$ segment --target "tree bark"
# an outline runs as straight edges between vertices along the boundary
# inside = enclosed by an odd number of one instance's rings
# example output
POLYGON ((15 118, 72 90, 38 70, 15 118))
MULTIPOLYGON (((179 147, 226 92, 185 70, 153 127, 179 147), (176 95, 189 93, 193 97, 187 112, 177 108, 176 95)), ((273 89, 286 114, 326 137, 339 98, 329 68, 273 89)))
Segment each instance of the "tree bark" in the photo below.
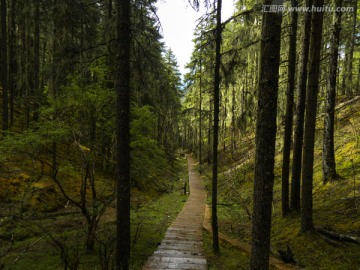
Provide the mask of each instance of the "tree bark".
POLYGON ((199 82, 199 159, 200 171, 201 173, 202 157, 202 60, 201 58, 202 56, 200 51, 200 56, 199 71, 200 75, 199 82))
MULTIPOLYGON (((334 145, 334 131, 335 109, 337 78, 338 54, 338 48, 340 43, 341 21, 342 12, 337 12, 335 11, 333 15, 333 24, 332 35, 330 41, 330 51, 329 70, 327 90, 326 96, 324 124, 323 149, 323 165, 322 169, 323 173, 323 180, 325 184, 328 181, 336 179, 338 176, 336 172, 335 154, 334 145)), ((334 5, 335 9, 342 7, 343 0, 334 0, 334 5)))
POLYGON ((356 91, 359 96, 360 92, 360 59, 359 57, 358 66, 358 74, 357 78, 356 91))
POLYGON ((232 98, 231 117, 231 155, 233 159, 235 157, 236 143, 236 125, 235 121, 236 117, 235 112, 235 102, 236 104, 235 88, 233 84, 232 87, 232 98))
POLYGON ((16 4, 16 0, 12 0, 11 3, 11 13, 9 31, 10 35, 9 46, 9 84, 8 82, 9 93, 10 119, 10 126, 12 126, 14 122, 14 99, 16 87, 17 66, 16 55, 16 4))
MULTIPOLYGON (((269 268, 270 233, 271 229, 271 220, 273 193, 274 173, 274 163, 276 132, 276 122, 279 74, 281 28, 282 17, 282 13, 264 12, 262 22, 261 50, 259 76, 258 93, 258 102, 256 132, 256 150, 255 165, 254 188, 254 204, 252 224, 252 246, 250 268, 254 270, 257 269, 265 270, 269 268)), ((270 5, 272 0, 266 0, 263 5, 270 5)))
POLYGON ((113 6, 113 0, 108 0, 108 18, 112 18, 113 6))
MULTIPOLYGON (((302 186, 301 193, 302 197, 301 204, 301 232, 306 232, 314 229, 313 224, 313 201, 312 197, 313 181, 313 172, 314 150, 317 103, 317 99, 319 88, 320 62, 320 57, 322 37, 323 15, 324 15, 323 11, 319 12, 313 12, 312 17, 312 25, 310 51, 309 74, 306 97, 305 120, 304 143, 302 165, 303 170, 302 177, 302 186)), ((315 0, 314 3, 315 8, 323 7, 324 0, 315 0)))
MULTIPOLYGON (((352 69, 353 69, 354 52, 356 40, 356 37, 358 33, 357 28, 356 30, 357 24, 357 9, 358 1, 354 0, 353 7, 354 7, 354 11, 352 15, 352 25, 349 49, 348 65, 346 68, 346 78, 347 80, 345 84, 347 94, 350 95, 354 94, 353 83, 352 69)), ((341 29, 341 24, 340 27, 341 29)))
MULTIPOLYGON (((289 180, 290 158, 292 136, 293 124, 293 117, 294 95, 295 83, 296 61, 296 48, 297 30, 297 26, 298 12, 292 12, 291 23, 290 36, 289 40, 288 63, 288 82, 286 96, 287 99, 286 104, 285 125, 284 136, 283 153, 282 176, 282 213, 285 217, 290 211, 289 200, 289 180)), ((292 0, 292 7, 296 8, 298 5, 297 0, 292 0)))
MULTIPOLYGON (((297 212, 300 211, 300 189, 301 167, 302 154, 303 140, 304 124, 305 108, 306 94, 307 72, 308 61, 309 55, 310 35, 305 33, 310 33, 311 29, 311 12, 305 12, 304 25, 304 32, 301 51, 299 71, 298 78, 298 90, 296 110, 295 126, 294 135, 294 142, 293 159, 291 181, 291 192, 290 207, 291 211, 297 212)), ((311 8, 313 0, 306 0, 305 6, 311 8)))
POLYGON ((3 122, 2 124, 3 133, 7 131, 9 127, 9 122, 8 99, 8 71, 7 40, 7 7, 6 0, 1 0, 1 66, 1 81, 3 96, 2 94, 3 111, 2 118, 3 122))
POLYGON ((40 0, 38 0, 35 4, 35 11, 34 22, 35 26, 34 41, 34 69, 33 77, 34 97, 34 104, 33 121, 37 121, 39 117, 40 97, 41 96, 40 91, 40 0))
POLYGON ((209 113, 208 138, 208 164, 211 164, 212 162, 212 152, 213 152, 211 147, 212 147, 213 138, 212 134, 213 130, 212 123, 213 125, 213 99, 212 101, 210 97, 209 104, 209 113))
POLYGON ((213 138, 213 153, 212 176, 212 221, 213 251, 218 254, 219 250, 218 227, 217 206, 217 193, 218 171, 218 148, 219 126, 219 118, 220 96, 220 79, 221 49, 222 30, 221 19, 222 0, 217 0, 216 25, 216 39, 215 60, 214 83, 214 115, 213 138))
POLYGON ((117 115, 116 129, 117 145, 116 149, 117 155, 117 227, 116 252, 116 269, 121 270, 125 270, 129 269, 130 248, 130 89, 130 45, 131 41, 130 30, 130 0, 117 0, 117 32, 118 46, 116 66, 116 75, 115 88, 117 95, 117 101, 116 105, 117 115))

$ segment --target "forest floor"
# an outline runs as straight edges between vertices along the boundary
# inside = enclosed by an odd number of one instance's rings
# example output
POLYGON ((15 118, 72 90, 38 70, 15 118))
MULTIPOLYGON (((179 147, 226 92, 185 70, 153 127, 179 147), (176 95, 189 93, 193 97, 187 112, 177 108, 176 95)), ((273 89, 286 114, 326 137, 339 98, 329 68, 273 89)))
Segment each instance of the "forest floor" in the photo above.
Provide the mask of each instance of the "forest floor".
MULTIPOLYGON (((317 136, 315 150, 313 201, 314 213, 314 225, 343 234, 360 237, 360 103, 358 99, 337 110, 336 117, 335 143, 337 171, 340 176, 339 180, 323 184, 322 175, 321 157, 323 124, 323 115, 318 116, 316 132, 317 136)), ((360 248, 359 244, 331 238, 316 231, 303 234, 299 234, 300 224, 300 217, 295 213, 283 219, 281 211, 281 195, 282 133, 278 132, 274 190, 273 213, 271 244, 271 255, 281 258, 279 251, 283 254, 289 247, 296 265, 306 269, 342 269, 351 270, 360 269, 360 248)), ((229 149, 220 153, 219 196, 219 228, 221 232, 238 241, 250 244, 254 162, 254 151, 255 147, 254 134, 250 132, 242 137, 234 156, 229 149)), ((249 261, 247 254, 236 249, 228 244, 224 244, 221 255, 215 256, 211 254, 211 245, 209 235, 206 234, 204 243, 210 269, 247 269, 249 261)), ((211 190, 211 166, 203 165, 201 169, 203 173, 203 178, 209 191, 211 190)))
MULTIPOLYGON (((19 153, 18 157, 8 162, 0 161, 0 267, 5 264, 5 269, 64 269, 65 258, 69 266, 78 264, 78 269, 99 269, 99 265, 104 262, 105 257, 113 255, 115 230, 114 213, 114 205, 110 205, 99 225, 94 254, 87 254, 84 249, 86 221, 77 208, 67 202, 53 183, 46 169, 42 172, 42 164, 28 157, 28 153, 19 153)), ((319 116, 316 130, 317 138, 315 147, 314 182, 314 221, 315 225, 340 233, 360 237, 360 102, 358 100, 337 110, 336 117, 335 145, 337 168, 340 179, 324 185, 322 180, 321 159, 323 116, 319 116)), ((285 251, 290 248, 296 264, 306 269, 330 269, 358 270, 360 266, 360 248, 358 244, 335 240, 316 232, 299 235, 300 221, 299 216, 295 214, 283 218, 281 212, 281 196, 282 128, 279 127, 275 172, 271 252, 273 256, 280 257, 279 250, 285 251)), ((250 244, 255 138, 254 131, 242 135, 233 156, 228 148, 220 153, 219 196, 219 225, 220 231, 233 239, 250 244)), ((166 229, 172 222, 182 208, 187 198, 182 189, 188 173, 185 157, 180 157, 177 162, 178 168, 171 192, 159 196, 146 191, 132 190, 132 247, 131 270, 141 269, 144 263, 164 237, 166 229)), ((239 270, 248 268, 250 256, 226 243, 222 243, 220 255, 213 255, 211 251, 211 239, 210 234, 203 232, 204 249, 210 269, 239 270)), ((70 191, 70 195, 76 196, 79 180, 70 167, 64 167, 62 173, 66 178, 64 183, 70 191)), ((207 190, 211 191, 211 166, 203 165, 201 171, 207 190)), ((97 175, 105 193, 112 189, 111 176, 104 174, 97 175)), ((68 155, 67 151, 58 155, 68 155)), ((65 165, 70 161, 64 159, 65 165)))
MULTIPOLYGON (((93 269, 112 269, 115 239, 115 205, 111 204, 101 218, 97 231, 94 251, 89 253, 84 248, 86 233, 86 220, 77 207, 66 201, 50 178, 45 176, 39 177, 40 165, 33 160, 27 159, 19 154, 18 159, 0 163, 0 269, 31 269, 42 270, 49 269, 54 270, 67 269, 89 270, 93 269), (109 264, 108 268, 104 266, 107 260, 109 264)), ((158 194, 149 191, 132 190, 131 231, 131 270, 141 269, 144 263, 157 247, 164 235, 166 230, 183 206, 188 196, 183 194, 183 187, 188 175, 186 159, 182 156, 177 159, 175 175, 172 181, 172 189, 167 193, 158 194)), ((71 181, 65 181, 65 188, 72 191, 71 195, 77 199, 78 186, 76 182, 81 179, 71 177, 71 181)), ((111 187, 111 176, 98 174, 97 179, 102 185, 111 187)))

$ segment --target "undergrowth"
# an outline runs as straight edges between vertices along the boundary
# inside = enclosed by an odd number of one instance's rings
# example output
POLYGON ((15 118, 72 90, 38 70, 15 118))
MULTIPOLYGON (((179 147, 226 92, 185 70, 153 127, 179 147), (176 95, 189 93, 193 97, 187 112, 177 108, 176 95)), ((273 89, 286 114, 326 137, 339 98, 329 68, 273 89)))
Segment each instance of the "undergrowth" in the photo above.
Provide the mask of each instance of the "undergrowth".
MULTIPOLYGON (((109 206, 101 218, 97 231, 94 252, 85 251, 84 241, 86 234, 86 220, 79 212, 78 208, 66 202, 54 187, 50 179, 45 177, 38 181, 31 181, 36 174, 30 161, 25 167, 7 167, 8 171, 1 175, 8 178, 0 180, 1 185, 6 188, 1 190, 0 211, 0 269, 34 269, 38 270, 77 269, 83 270, 94 269, 113 269, 114 263, 116 219, 116 211, 114 203, 109 206), (29 186, 29 190, 25 189, 29 186)), ((167 193, 160 193, 153 191, 141 191, 135 188, 132 190, 131 231, 131 269, 141 269, 145 261, 153 252, 161 241, 167 228, 180 210, 187 198, 183 193, 184 182, 188 178, 186 161, 185 157, 179 157, 176 162, 173 178, 168 181, 170 189, 167 193)), ((98 179, 104 184, 107 180, 107 175, 98 175, 98 179)), ((71 187, 76 190, 74 183, 66 182, 71 187)))
MULTIPOLYGON (((358 102, 339 110, 336 115, 335 148, 337 171, 340 176, 339 180, 323 184, 321 163, 322 135, 323 118, 319 116, 317 125, 315 153, 313 199, 313 209, 314 225, 323 227, 341 233, 360 236, 360 124, 360 103, 358 102)), ((278 251, 290 248, 298 265, 307 269, 360 269, 360 249, 359 245, 331 240, 316 232, 300 234, 300 217, 295 213, 283 219, 281 212, 281 188, 282 144, 281 133, 277 139, 274 191, 272 232, 271 241, 271 253, 279 257, 278 251)), ((255 148, 255 140, 249 141, 251 134, 246 136, 238 145, 234 158, 228 150, 219 154, 220 161, 218 210, 219 226, 220 231, 240 241, 251 243, 251 216, 253 201, 252 195, 253 191, 254 151, 248 151, 255 148)), ((244 269, 248 267, 247 261, 240 257, 236 259, 231 248, 223 246, 224 251, 219 258, 209 254, 209 261, 214 265, 214 269, 244 269), (242 263, 246 263, 245 268, 241 268, 242 263), (228 268, 220 268, 225 264, 228 268), (222 261, 217 265, 216 260, 222 261)), ((211 190, 211 166, 203 166, 205 183, 209 194, 211 190)), ((205 238, 205 243, 210 240, 205 238)))
POLYGON ((214 254, 212 251, 212 242, 211 235, 205 231, 203 234, 203 244, 207 259, 209 270, 225 270, 232 269, 243 270, 248 269, 249 261, 249 257, 245 254, 242 253, 228 244, 220 242, 221 252, 218 254, 214 254))

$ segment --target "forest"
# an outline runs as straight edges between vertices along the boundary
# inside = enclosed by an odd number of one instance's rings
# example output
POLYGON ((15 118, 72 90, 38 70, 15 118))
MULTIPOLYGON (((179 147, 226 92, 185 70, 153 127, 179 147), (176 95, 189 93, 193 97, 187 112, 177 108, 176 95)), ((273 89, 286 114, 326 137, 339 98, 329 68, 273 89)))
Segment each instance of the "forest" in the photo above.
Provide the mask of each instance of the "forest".
POLYGON ((175 53, 163 42, 161 21, 157 15, 157 0, 0 0, 0 127, 0 269, 70 270, 100 269, 104 270, 169 269, 144 266, 149 257, 156 252, 169 227, 186 204, 192 201, 191 176, 197 174, 206 192, 204 218, 200 232, 206 268, 171 268, 176 269, 253 269, 360 269, 360 23, 359 0, 306 0, 276 1, 236 0, 234 14, 224 21, 221 14, 223 0, 185 0, 194 10, 205 9, 194 30, 193 51, 187 65, 187 73, 181 75, 175 53), (195 173, 189 163, 196 159, 195 173))

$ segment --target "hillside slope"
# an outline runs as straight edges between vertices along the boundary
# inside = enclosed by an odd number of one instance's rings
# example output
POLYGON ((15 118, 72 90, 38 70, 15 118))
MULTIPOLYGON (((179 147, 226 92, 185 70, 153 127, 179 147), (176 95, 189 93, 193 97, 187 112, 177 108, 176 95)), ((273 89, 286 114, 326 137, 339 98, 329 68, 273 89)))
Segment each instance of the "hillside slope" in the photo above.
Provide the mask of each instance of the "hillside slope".
MULTIPOLYGON (((321 161, 323 115, 319 115, 317 124, 315 152, 313 201, 314 211, 314 224, 336 232, 360 237, 360 102, 358 97, 351 102, 341 104, 336 114, 335 141, 336 159, 338 174, 342 177, 338 180, 324 185, 322 179, 322 170, 321 161)), ((304 234, 299 234, 300 224, 300 218, 296 213, 284 219, 281 214, 281 189, 282 141, 280 131, 278 135, 275 174, 271 252, 279 257, 279 250, 284 251, 289 247, 297 264, 308 269, 360 269, 360 245, 341 241, 336 241, 316 232, 304 234)), ((219 221, 220 231, 242 241, 250 243, 253 182, 254 160, 254 153, 255 143, 253 134, 247 134, 239 144, 238 151, 235 158, 237 162, 232 161, 230 153, 224 152, 220 154, 222 172, 219 181, 219 221)), ((206 168, 205 172, 208 188, 210 191, 210 168, 206 168)))

